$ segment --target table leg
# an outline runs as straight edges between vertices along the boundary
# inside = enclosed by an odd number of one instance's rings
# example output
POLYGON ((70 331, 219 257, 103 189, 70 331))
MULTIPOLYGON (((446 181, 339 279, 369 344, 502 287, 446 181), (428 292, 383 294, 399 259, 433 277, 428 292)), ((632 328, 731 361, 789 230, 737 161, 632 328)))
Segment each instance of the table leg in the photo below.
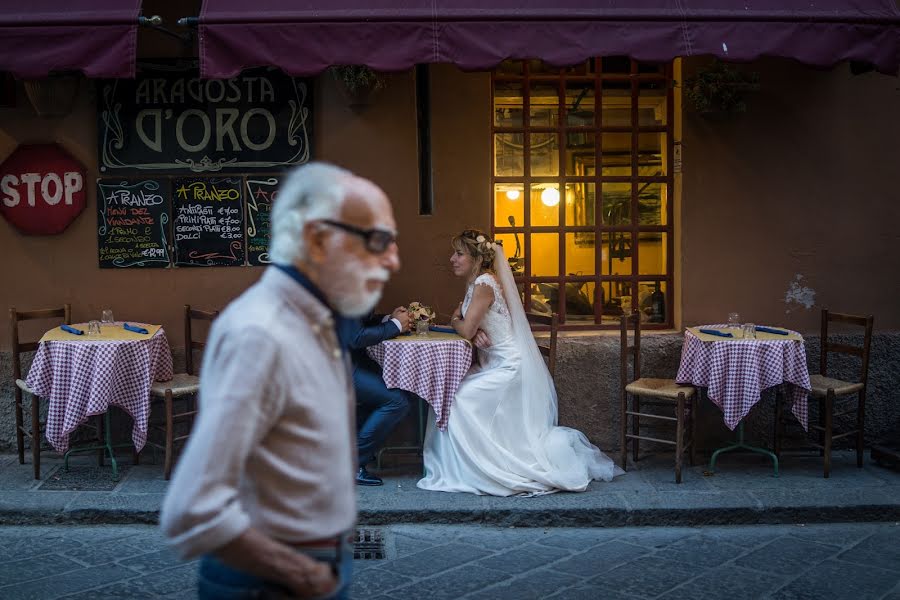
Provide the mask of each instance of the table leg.
MULTIPOLYGON (((381 462, 382 454, 386 452, 396 452, 400 453, 407 452, 415 452, 421 456, 424 447, 425 419, 424 413, 427 413, 427 402, 419 397, 417 404, 417 445, 413 446, 387 446, 380 449, 377 454, 376 459, 376 465, 379 470, 381 467, 381 462)), ((424 462, 423 464, 423 475, 424 473, 424 462)))
POLYGON ((105 451, 108 455, 110 459, 112 468, 112 480, 118 481, 118 469, 116 460, 113 449, 116 447, 131 447, 133 444, 125 444, 113 445, 111 435, 110 411, 108 408, 103 417, 104 443, 100 445, 85 446, 68 450, 64 456, 64 469, 67 473, 69 469, 68 463, 70 455, 87 452, 92 452, 96 450, 105 451))
POLYGON ((774 468, 774 476, 778 478, 779 472, 779 459, 774 453, 767 449, 750 445, 744 442, 744 424, 742 420, 738 425, 737 432, 737 439, 736 443, 717 450, 712 454, 709 467, 709 472, 715 472, 715 464, 717 459, 720 454, 734 450, 743 449, 768 456, 773 460, 774 468))

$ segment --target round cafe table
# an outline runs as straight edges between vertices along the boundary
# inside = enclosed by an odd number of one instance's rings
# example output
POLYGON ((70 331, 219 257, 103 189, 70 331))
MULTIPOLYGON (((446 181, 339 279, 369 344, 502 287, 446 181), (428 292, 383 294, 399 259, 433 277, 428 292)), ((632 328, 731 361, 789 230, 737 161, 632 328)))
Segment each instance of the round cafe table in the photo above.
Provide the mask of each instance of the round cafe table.
POLYGON ((399 336, 368 348, 366 353, 382 367, 384 380, 387 387, 407 390, 424 399, 434 410, 437 428, 442 431, 446 429, 453 400, 461 381, 472 365, 473 349, 470 342, 456 334, 431 331, 424 335, 414 334, 399 336))
POLYGON ((71 326, 83 331, 84 335, 76 335, 55 327, 41 338, 26 380, 27 385, 38 396, 48 400, 48 409, 45 436, 54 449, 68 458, 69 434, 90 417, 105 414, 105 447, 112 461, 113 477, 118 475, 112 448, 109 423, 109 405, 115 405, 127 412, 133 419, 132 439, 136 450, 140 451, 146 441, 150 408, 150 389, 153 381, 166 381, 173 377, 172 356, 164 330, 158 325, 130 323, 148 330, 147 335, 126 330, 121 322, 102 324, 100 335, 87 335, 88 326, 85 322, 71 326))
POLYGON ((738 433, 737 443, 715 451, 710 462, 710 471, 714 470, 716 459, 721 453, 740 448, 764 454, 773 459, 776 477, 778 473, 778 459, 771 451, 745 444, 743 433, 743 419, 760 400, 764 389, 778 386, 792 402, 792 412, 803 427, 807 430, 808 420, 807 396, 811 388, 803 338, 799 333, 787 330, 782 334, 757 331, 755 339, 744 339, 739 329, 720 324, 686 328, 680 365, 676 380, 680 384, 706 388, 709 399, 721 409, 726 426, 738 433), (733 337, 724 337, 703 333, 700 329, 731 333, 733 337))

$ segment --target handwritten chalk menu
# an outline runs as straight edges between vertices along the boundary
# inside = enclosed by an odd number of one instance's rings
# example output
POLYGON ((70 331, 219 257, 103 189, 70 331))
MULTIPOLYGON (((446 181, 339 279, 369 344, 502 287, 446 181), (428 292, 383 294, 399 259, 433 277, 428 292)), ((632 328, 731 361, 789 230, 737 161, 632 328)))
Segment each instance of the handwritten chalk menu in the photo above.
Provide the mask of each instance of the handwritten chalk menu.
POLYGON ((175 244, 175 266, 230 266, 243 265, 245 258, 242 195, 242 181, 239 177, 225 178, 191 178, 172 178, 173 235, 175 244))
POLYGON ((272 204, 277 194, 280 179, 276 177, 263 177, 254 179, 249 177, 246 181, 247 226, 247 243, 248 261, 250 265, 263 265, 271 263, 268 252, 270 237, 270 215, 272 204))
POLYGON ((167 240, 167 234, 169 218, 168 207, 169 182, 165 179, 109 179, 98 181, 98 259, 100 268, 145 267, 165 268, 169 266, 170 258, 167 240))

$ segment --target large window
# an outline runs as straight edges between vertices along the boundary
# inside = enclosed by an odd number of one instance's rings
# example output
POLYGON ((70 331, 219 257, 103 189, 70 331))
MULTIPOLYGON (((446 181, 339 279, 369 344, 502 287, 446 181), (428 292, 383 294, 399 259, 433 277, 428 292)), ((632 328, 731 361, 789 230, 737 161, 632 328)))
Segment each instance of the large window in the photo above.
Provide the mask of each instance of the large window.
POLYGON ((672 327, 672 267, 673 263, 672 188, 673 99, 671 65, 650 65, 619 57, 592 59, 572 68, 553 69, 537 61, 506 61, 492 75, 493 118, 492 223, 494 236, 502 240, 527 307, 537 312, 558 312, 562 324, 568 329, 614 327, 623 313, 640 310, 645 327, 672 327))

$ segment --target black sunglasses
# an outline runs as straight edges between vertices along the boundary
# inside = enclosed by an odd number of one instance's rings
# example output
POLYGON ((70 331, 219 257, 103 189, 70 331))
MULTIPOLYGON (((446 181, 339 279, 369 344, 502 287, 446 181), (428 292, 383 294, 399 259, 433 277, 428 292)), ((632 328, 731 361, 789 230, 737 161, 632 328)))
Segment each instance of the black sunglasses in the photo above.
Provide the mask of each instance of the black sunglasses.
POLYGON ((382 229, 364 229, 334 220, 323 219, 318 222, 320 222, 342 230, 352 234, 358 236, 364 240, 366 249, 373 254, 381 254, 387 251, 391 244, 396 243, 396 235, 389 231, 382 229))

